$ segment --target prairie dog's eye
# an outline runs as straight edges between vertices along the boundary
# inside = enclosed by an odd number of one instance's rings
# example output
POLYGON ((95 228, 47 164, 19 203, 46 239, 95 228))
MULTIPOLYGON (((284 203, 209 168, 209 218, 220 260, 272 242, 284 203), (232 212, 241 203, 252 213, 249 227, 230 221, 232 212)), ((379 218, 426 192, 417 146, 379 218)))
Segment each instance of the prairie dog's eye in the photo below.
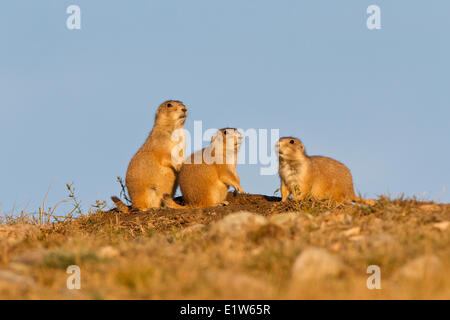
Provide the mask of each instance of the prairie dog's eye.
POLYGON ((295 143, 294 140, 290 140, 290 144, 294 144, 295 143))
POLYGON ((173 104, 169 103, 167 105, 168 108, 172 107, 172 105, 173 104))
POLYGON ((225 135, 229 134, 228 133, 225 129, 224 134, 225 135))

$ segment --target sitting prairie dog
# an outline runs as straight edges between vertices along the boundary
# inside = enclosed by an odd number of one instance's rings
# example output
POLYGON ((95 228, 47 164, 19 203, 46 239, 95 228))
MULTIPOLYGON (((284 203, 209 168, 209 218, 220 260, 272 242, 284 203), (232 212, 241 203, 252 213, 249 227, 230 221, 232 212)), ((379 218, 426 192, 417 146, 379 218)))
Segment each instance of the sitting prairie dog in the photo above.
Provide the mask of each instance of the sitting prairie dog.
MULTIPOLYGON (((153 208, 161 207, 164 194, 172 196, 177 188, 176 178, 184 159, 185 140, 183 127, 187 116, 187 108, 181 101, 170 100, 161 104, 156 111, 154 126, 146 141, 133 157, 129 164, 126 175, 126 185, 133 208, 143 211, 153 208)), ((126 213, 129 212, 129 208, 116 197, 111 198, 119 210, 126 213)))
POLYGON ((340 202, 364 201, 356 196, 354 192, 352 177, 349 169, 343 164, 331 158, 320 156, 308 156, 302 143, 299 139, 291 137, 280 138, 277 144, 276 148, 279 155, 279 174, 281 182, 281 187, 282 201, 286 201, 292 193, 294 200, 302 200, 309 196, 317 200, 324 199, 331 199, 340 202))
MULTIPOLYGON (((230 186, 234 188, 237 192, 244 193, 236 170, 237 158, 237 154, 241 145, 243 137, 236 128, 225 128, 220 130, 213 136, 209 146, 191 155, 185 162, 181 168, 179 175, 179 184, 186 206, 197 208, 215 206, 224 203, 230 186)), ((166 199, 172 207, 176 207, 172 199, 166 199)), ((177 206, 179 208, 185 208, 182 206, 177 206)))

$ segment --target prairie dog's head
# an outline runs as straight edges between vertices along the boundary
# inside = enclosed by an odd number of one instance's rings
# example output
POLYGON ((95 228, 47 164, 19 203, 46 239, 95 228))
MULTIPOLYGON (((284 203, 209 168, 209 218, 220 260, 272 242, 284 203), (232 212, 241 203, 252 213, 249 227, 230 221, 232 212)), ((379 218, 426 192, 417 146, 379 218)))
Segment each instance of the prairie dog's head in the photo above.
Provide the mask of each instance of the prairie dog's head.
POLYGON ((279 155, 280 160, 298 160, 302 159, 306 156, 306 152, 303 143, 299 139, 291 137, 283 137, 277 142, 276 146, 276 150, 279 155))
POLYGON ((212 138, 211 143, 218 144, 218 143, 222 144, 224 150, 226 149, 229 151, 238 151, 241 145, 243 140, 243 136, 237 129, 233 128, 225 128, 218 130, 218 131, 212 138))
POLYGON ((168 100, 159 106, 156 112, 155 120, 155 124, 165 126, 169 126, 177 128, 181 127, 184 125, 187 115, 187 109, 185 105, 180 101, 172 100, 168 100))

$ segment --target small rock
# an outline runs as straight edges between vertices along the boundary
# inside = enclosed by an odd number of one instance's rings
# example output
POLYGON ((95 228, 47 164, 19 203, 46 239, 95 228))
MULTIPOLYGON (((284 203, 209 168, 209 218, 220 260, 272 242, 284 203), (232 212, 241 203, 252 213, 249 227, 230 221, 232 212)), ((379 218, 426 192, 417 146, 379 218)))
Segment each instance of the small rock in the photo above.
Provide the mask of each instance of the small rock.
POLYGON ((282 213, 274 215, 269 218, 269 221, 274 224, 280 226, 284 226, 290 224, 294 222, 298 219, 299 215, 299 213, 293 212, 290 212, 286 213, 282 213))
POLYGON ((333 213, 331 211, 327 211, 325 212, 324 212, 320 215, 323 217, 327 217, 331 214, 333 213))
POLYGON ((342 221, 346 224, 351 224, 353 220, 352 216, 347 214, 344 216, 344 221, 342 221))
POLYGON ((213 224, 210 231, 214 235, 230 237, 238 237, 246 235, 250 230, 254 230, 260 227, 268 224, 268 220, 264 217, 260 215, 244 211, 239 212, 230 214, 221 220, 213 224))
POLYGON ((447 230, 450 225, 450 221, 445 221, 441 222, 433 224, 433 228, 434 227, 442 231, 443 231, 447 230))
POLYGON ((250 254, 254 256, 258 256, 259 255, 264 251, 263 247, 259 246, 255 248, 250 251, 250 254))
POLYGON ((369 220, 368 225, 369 226, 367 226, 369 230, 378 231, 383 227, 384 223, 384 221, 382 219, 378 218, 375 217, 375 218, 369 220))
POLYGON ((349 225, 350 224, 352 223, 353 219, 351 215, 345 214, 340 214, 336 216, 334 220, 337 222, 349 225))
POLYGON ((33 265, 39 263, 44 257, 48 252, 48 249, 37 248, 36 249, 32 249, 24 252, 16 256, 11 259, 11 263, 14 263, 26 265, 33 265))
POLYGON ((21 274, 29 274, 32 269, 32 266, 19 263, 9 263, 7 268, 14 272, 21 274))
POLYGON ((355 227, 350 229, 349 229, 341 233, 345 236, 348 237, 359 235, 358 234, 360 233, 360 227, 355 227))
POLYGON ((366 237, 362 235, 355 235, 357 236, 353 236, 349 237, 350 242, 351 241, 358 242, 362 242, 367 239, 366 238, 366 237))
POLYGON ((425 204, 418 207, 421 208, 419 209, 430 212, 433 211, 438 211, 440 210, 440 206, 436 204, 425 204))
POLYGON ((119 250, 111 246, 106 246, 99 249, 98 256, 103 259, 109 259, 117 257, 120 253, 119 250))
POLYGON ((404 265, 401 269, 397 271, 396 276, 400 278, 404 278, 412 280, 420 280, 430 276, 437 275, 443 271, 442 263, 438 257, 434 256, 421 256, 411 261, 404 265))
POLYGON ((376 217, 371 221, 371 224, 379 226, 380 226, 385 222, 381 219, 376 217))
POLYGON ((206 279, 209 285, 213 287, 215 292, 219 293, 223 291, 227 293, 227 295, 232 294, 232 296, 238 297, 242 299, 246 299, 258 297, 269 298, 273 290, 269 284, 255 277, 243 273, 220 270, 222 271, 212 271, 206 273, 206 279))
POLYGON ((17 274, 9 270, 0 270, 0 282, 13 283, 15 284, 29 286, 34 284, 36 282, 30 277, 29 277, 17 274))
POLYGON ((342 247, 341 243, 337 242, 334 243, 329 246, 330 250, 335 251, 339 251, 342 247))
POLYGON ((294 281, 302 281, 322 279, 326 278, 337 277, 344 272, 344 266, 341 261, 330 254, 325 249, 317 248, 308 248, 303 251, 296 259, 292 268, 292 277, 294 281))

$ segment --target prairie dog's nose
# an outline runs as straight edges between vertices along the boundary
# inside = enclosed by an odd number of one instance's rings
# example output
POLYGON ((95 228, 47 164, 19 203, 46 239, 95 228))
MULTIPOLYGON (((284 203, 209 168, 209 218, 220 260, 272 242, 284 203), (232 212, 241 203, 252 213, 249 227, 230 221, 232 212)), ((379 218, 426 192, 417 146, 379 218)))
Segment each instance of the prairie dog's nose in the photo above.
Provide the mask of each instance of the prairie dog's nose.
POLYGON ((275 150, 278 152, 282 151, 280 150, 281 148, 280 149, 281 145, 280 142, 277 142, 275 146, 275 150))
POLYGON ((185 107, 184 106, 181 110, 186 113, 187 112, 187 108, 185 107))

